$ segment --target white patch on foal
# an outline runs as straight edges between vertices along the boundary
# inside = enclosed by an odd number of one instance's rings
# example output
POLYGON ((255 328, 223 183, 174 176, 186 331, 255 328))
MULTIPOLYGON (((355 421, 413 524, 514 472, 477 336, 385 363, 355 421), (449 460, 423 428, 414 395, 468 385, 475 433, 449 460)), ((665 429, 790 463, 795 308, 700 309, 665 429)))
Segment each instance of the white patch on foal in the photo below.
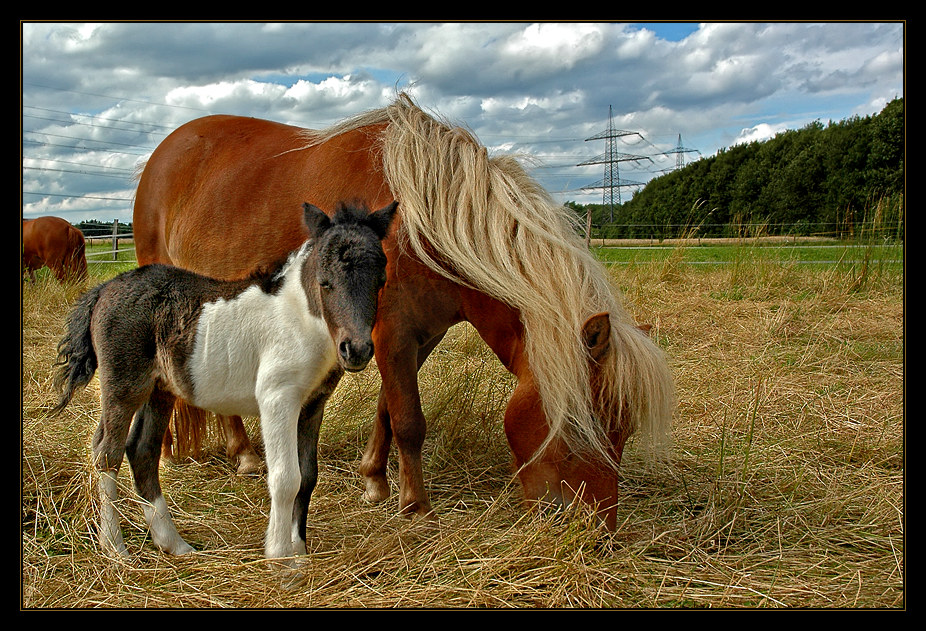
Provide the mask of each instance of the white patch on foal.
POLYGON ((305 244, 281 272, 286 278, 278 294, 267 294, 258 286, 251 287, 230 301, 222 299, 204 305, 197 326, 194 349, 189 362, 189 372, 192 376, 194 405, 220 414, 256 417, 260 412, 261 400, 284 395, 278 388, 291 389, 294 383, 300 384, 301 392, 287 394, 299 398, 298 409, 318 386, 337 362, 336 351, 324 319, 312 315, 301 282, 301 264, 308 254, 310 245, 305 244))
POLYGON ((267 558, 287 557, 305 553, 305 542, 298 537, 293 512, 294 501, 301 483, 297 444, 299 414, 308 398, 338 364, 335 346, 324 318, 312 316, 301 280, 301 263, 310 252, 308 243, 292 258, 282 272, 286 278, 276 294, 267 294, 259 286, 252 287, 231 300, 220 300, 205 304, 198 322, 193 351, 189 363, 193 389, 192 405, 225 415, 259 416, 265 446, 271 507, 265 545, 267 558))
POLYGON ((98 475, 99 492, 100 498, 99 541, 104 550, 123 556, 128 555, 121 530, 119 517, 115 504, 118 499, 118 494, 116 473, 111 471, 100 471, 98 475))
POLYGON ((153 503, 144 503, 144 512, 154 543, 162 550, 170 554, 181 555, 190 553, 195 551, 179 534, 170 516, 166 502, 163 495, 159 495, 153 503))

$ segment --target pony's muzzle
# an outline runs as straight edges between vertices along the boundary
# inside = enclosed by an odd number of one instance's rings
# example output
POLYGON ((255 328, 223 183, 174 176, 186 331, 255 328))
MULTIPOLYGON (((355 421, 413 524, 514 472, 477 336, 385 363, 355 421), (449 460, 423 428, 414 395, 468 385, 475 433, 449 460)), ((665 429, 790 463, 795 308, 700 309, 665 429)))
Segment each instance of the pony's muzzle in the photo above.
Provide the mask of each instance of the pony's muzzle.
POLYGON ((372 358, 374 353, 374 346, 372 340, 368 338, 366 341, 357 341, 349 339, 343 339, 338 345, 338 352, 339 362, 346 371, 357 372, 364 369, 372 358))

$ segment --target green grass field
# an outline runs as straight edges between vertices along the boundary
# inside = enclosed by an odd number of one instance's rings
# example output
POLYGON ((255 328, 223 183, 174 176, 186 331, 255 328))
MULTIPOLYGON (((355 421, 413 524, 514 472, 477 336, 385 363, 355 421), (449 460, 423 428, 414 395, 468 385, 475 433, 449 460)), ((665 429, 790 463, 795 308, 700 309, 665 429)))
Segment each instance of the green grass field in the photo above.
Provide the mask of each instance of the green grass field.
MULTIPOLYGON (((752 241, 740 243, 729 243, 724 240, 692 240, 686 245, 629 242, 625 244, 592 247, 597 257, 606 264, 625 264, 664 263, 670 260, 693 264, 727 264, 752 261, 778 262, 785 264, 818 264, 824 266, 840 265, 849 268, 864 263, 871 265, 898 267, 903 265, 904 249, 901 243, 868 244, 849 241, 782 241, 767 243, 752 241)), ((88 259, 103 276, 130 268, 135 261, 131 242, 121 244, 117 259, 126 265, 111 262, 111 245, 99 242, 88 248, 88 259)))
POLYGON ((675 245, 640 245, 601 247, 594 248, 597 256, 604 262, 614 264, 661 262, 674 257, 683 262, 697 264, 722 264, 748 260, 762 260, 793 264, 854 265, 867 259, 871 264, 892 265, 901 265, 903 260, 903 246, 899 244, 886 244, 872 245, 843 242, 824 243, 812 245, 796 243, 775 243, 769 244, 753 243, 741 245, 733 244, 696 243, 682 247, 675 245))

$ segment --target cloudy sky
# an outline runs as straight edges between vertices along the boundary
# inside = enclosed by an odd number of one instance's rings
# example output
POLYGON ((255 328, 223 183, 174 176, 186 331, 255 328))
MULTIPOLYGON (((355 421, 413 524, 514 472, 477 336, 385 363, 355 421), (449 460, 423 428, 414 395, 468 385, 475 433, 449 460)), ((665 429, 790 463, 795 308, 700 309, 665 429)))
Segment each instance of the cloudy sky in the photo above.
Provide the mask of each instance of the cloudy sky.
POLYGON ((606 153, 606 142, 586 140, 612 127, 632 133, 616 142, 620 156, 646 158, 620 162, 621 199, 628 200, 639 185, 676 166, 679 135, 687 162, 740 142, 766 139, 783 130, 878 113, 890 99, 904 96, 904 25, 900 23, 328 23, 82 23, 22 22, 22 213, 25 218, 54 214, 73 222, 88 219, 131 221, 134 170, 169 132, 188 120, 212 113, 240 114, 317 128, 368 109, 387 105, 399 90, 408 91, 421 106, 470 127, 491 152, 529 155, 528 168, 559 201, 600 202, 603 166, 576 166, 606 153))

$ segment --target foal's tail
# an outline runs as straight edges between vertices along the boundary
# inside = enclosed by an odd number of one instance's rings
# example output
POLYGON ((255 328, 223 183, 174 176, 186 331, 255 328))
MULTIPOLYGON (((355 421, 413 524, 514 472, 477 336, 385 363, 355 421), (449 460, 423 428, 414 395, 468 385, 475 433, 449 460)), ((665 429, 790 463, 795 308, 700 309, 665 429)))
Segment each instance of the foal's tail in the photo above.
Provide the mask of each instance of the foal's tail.
POLYGON ((90 326, 92 315, 104 285, 98 285, 81 296, 68 318, 65 335, 58 345, 58 357, 54 365, 57 367, 53 381, 55 389, 61 392, 61 399, 52 409, 52 414, 58 414, 67 406, 75 392, 88 384, 96 370, 98 363, 92 342, 90 326))

